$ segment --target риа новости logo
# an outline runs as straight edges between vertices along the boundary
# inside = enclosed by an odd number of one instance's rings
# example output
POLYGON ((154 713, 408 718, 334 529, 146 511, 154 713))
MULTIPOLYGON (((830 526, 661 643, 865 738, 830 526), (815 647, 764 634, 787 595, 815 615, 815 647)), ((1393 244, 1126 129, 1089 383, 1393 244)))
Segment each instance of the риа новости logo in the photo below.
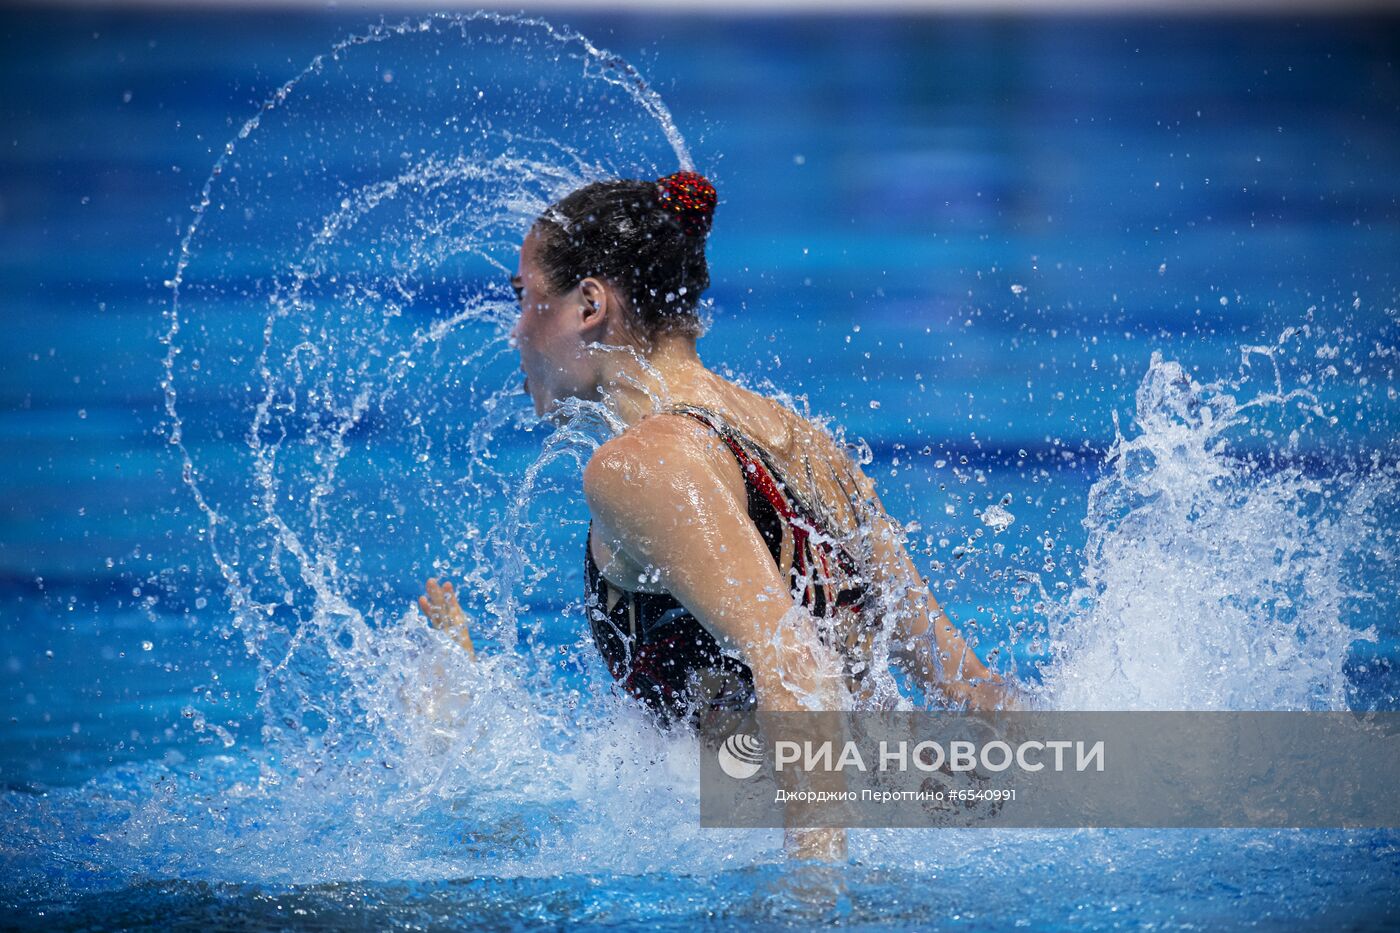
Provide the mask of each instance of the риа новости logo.
POLYGON ((742 733, 737 733, 728 737, 723 743, 717 753, 720 766, 726 775, 737 780, 743 780, 753 777, 762 768, 763 754, 763 746, 760 740, 753 736, 742 733))

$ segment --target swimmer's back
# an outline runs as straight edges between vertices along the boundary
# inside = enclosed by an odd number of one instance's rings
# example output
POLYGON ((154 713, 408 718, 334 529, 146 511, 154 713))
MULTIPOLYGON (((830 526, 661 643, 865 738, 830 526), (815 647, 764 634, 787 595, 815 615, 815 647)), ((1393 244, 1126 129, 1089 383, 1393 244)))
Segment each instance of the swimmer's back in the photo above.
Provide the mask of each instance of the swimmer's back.
POLYGON ((821 511, 832 534, 851 536, 861 519, 853 500, 869 482, 851 456, 828 432, 777 401, 724 380, 721 389, 726 406, 717 410, 732 426, 763 447, 772 457, 780 473, 796 486, 797 495, 821 511))

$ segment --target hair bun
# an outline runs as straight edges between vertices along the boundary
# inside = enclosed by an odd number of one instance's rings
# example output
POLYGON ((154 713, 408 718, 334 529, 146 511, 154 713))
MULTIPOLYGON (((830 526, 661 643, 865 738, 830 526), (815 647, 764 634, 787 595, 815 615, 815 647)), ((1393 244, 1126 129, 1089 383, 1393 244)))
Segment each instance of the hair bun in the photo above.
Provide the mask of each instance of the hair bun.
POLYGON ((693 236, 705 236, 709 231, 717 201, 717 194, 713 185, 702 175, 689 171, 679 171, 657 180, 659 205, 675 215, 686 233, 693 236))

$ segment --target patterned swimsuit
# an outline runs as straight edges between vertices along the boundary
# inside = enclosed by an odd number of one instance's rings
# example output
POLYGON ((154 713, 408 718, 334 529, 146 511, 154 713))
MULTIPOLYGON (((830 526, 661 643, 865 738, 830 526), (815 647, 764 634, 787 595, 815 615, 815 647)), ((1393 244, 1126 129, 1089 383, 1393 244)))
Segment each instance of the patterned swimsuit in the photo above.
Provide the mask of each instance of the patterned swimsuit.
MULTIPOLYGON (((698 726, 706 716, 717 712, 752 709, 756 703, 751 669, 740 659, 724 653, 715 637, 671 595, 626 591, 607 582, 591 555, 591 526, 585 547, 587 591, 586 606, 593 637, 615 681, 649 708, 663 727, 682 720, 698 726)), ((747 488, 747 511, 780 570, 786 568, 792 594, 816 617, 829 623, 822 640, 849 640, 841 633, 869 627, 859 618, 869 592, 853 557, 837 543, 775 468, 768 453, 706 408, 679 405, 666 411, 695 418, 717 432, 737 459, 747 488)))

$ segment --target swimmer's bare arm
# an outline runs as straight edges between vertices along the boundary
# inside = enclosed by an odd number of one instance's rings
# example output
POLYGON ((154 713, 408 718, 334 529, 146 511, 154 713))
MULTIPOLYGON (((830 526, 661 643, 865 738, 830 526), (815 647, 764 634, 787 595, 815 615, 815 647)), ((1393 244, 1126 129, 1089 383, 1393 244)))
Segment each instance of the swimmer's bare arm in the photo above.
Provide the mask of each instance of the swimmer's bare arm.
POLYGON ((475 658, 474 648, 469 631, 468 620, 460 605, 453 584, 449 581, 439 585, 436 578, 428 578, 426 585, 426 594, 418 598, 418 606, 433 626, 445 632, 467 651, 470 657, 475 658))
POLYGON ((1011 683, 988 669, 938 603, 908 554, 903 534, 890 519, 870 479, 857 467, 853 468, 863 495, 872 507, 868 520, 871 524, 877 587, 900 600, 896 633, 901 643, 894 652, 897 662, 919 680, 926 693, 932 688, 942 692, 950 701, 980 710, 1025 708, 1025 701, 1011 683))
MULTIPOLYGON (((584 471, 584 488, 593 521, 593 533, 638 566, 649 568, 656 580, 707 628, 730 637, 738 645, 753 675, 759 711, 839 710, 840 669, 818 638, 811 615, 790 612, 796 604, 762 537, 748 516, 742 475, 730 452, 707 428, 681 416, 656 416, 599 448, 584 471)), ((844 859, 845 831, 788 829, 787 848, 794 857, 844 859)))

